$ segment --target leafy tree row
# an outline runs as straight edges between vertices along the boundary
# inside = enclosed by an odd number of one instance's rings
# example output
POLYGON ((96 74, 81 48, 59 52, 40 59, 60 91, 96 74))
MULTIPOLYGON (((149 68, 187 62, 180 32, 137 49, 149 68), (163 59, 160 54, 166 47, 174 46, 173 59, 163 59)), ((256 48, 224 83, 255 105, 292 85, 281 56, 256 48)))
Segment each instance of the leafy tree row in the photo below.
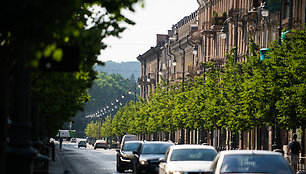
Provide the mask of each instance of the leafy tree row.
MULTIPOLYGON (((129 79, 124 78, 119 74, 109 74, 102 71, 93 82, 92 87, 88 90, 89 100, 85 105, 84 111, 78 113, 76 117, 73 118, 73 129, 77 130, 78 136, 85 136, 82 133, 86 127, 86 123, 91 122, 84 116, 88 115, 93 114, 102 109, 107 105, 111 107, 110 103, 115 101, 116 97, 123 105, 134 99, 135 93, 135 87, 136 83, 135 78, 133 74, 129 79), (122 94, 124 94, 124 99, 121 98, 122 94), (131 92, 131 94, 128 94, 129 89, 131 92)), ((99 118, 92 118, 95 120, 99 120, 99 118)), ((136 93, 139 93, 138 88, 136 93)))
POLYGON ((282 44, 272 43, 268 55, 269 59, 263 61, 259 61, 258 48, 251 38, 250 40, 250 55, 245 55, 248 61, 242 62, 234 62, 233 50, 228 55, 227 53, 225 67, 219 70, 213 63, 206 63, 205 66, 209 69, 205 74, 205 80, 201 77, 196 77, 188 81, 185 85, 185 91, 181 92, 181 84, 172 84, 168 90, 163 84, 157 87, 154 94, 150 94, 148 101, 141 100, 136 103, 131 102, 120 110, 117 114, 106 119, 102 126, 104 136, 108 136, 112 135, 121 136, 127 133, 140 134, 144 133, 169 132, 182 128, 196 129, 203 126, 207 129, 216 128, 227 128, 233 132, 248 130, 259 126, 276 124, 280 127, 286 129, 305 128, 306 122, 305 108, 306 90, 306 52, 305 48, 306 44, 306 31, 292 31, 287 40, 284 40, 282 44))

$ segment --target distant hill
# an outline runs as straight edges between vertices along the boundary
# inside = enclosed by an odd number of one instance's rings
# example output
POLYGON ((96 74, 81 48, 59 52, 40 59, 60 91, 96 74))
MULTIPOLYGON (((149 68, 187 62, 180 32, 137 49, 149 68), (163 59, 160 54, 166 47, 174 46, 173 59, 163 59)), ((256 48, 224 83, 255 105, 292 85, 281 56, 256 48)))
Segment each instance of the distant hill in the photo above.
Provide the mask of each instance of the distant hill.
POLYGON ((126 62, 116 63, 118 62, 107 61, 104 66, 99 66, 101 65, 95 66, 95 70, 99 72, 103 71, 109 74, 120 74, 125 78, 130 78, 133 73, 136 79, 137 80, 141 75, 141 63, 136 61, 126 62))

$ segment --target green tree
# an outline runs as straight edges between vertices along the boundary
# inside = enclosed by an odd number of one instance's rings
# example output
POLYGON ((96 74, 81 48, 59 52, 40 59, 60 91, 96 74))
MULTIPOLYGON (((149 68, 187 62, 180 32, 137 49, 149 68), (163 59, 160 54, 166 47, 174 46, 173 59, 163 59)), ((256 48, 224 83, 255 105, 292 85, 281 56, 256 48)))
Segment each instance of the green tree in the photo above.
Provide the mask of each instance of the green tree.
POLYGON ((305 112, 306 100, 306 73, 306 49, 305 51, 306 43, 306 31, 304 26, 304 30, 300 31, 291 30, 291 33, 287 37, 288 39, 284 40, 282 44, 278 45, 276 42, 271 45, 271 50, 268 54, 271 58, 263 62, 270 65, 269 70, 266 75, 272 83, 271 88, 273 89, 272 94, 278 98, 275 102, 276 120, 279 125, 284 128, 290 129, 301 128, 299 127, 305 128, 306 122, 306 116, 305 112))

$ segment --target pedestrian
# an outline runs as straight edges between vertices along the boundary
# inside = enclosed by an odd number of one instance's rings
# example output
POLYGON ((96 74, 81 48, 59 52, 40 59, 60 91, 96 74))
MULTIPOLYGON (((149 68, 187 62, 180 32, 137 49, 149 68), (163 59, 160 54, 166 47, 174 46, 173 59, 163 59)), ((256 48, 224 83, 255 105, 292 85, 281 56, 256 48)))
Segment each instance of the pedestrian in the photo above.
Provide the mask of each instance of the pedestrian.
POLYGON ((63 138, 61 136, 59 140, 60 142, 60 150, 62 147, 63 138))
POLYGON ((294 133, 293 136, 292 140, 289 144, 288 147, 288 151, 290 155, 290 157, 291 167, 295 170, 293 171, 297 172, 297 166, 299 158, 299 153, 301 153, 301 146, 300 144, 297 140, 297 134, 294 133))

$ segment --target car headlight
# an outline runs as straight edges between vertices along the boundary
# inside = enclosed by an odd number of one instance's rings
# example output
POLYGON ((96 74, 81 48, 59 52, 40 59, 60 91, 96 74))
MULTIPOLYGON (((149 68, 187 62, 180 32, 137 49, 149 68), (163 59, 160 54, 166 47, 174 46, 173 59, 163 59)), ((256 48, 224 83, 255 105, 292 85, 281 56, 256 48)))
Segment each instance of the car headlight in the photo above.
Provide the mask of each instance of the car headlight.
POLYGON ((142 165, 146 165, 147 164, 147 160, 143 159, 141 160, 140 161, 141 166, 142 165))

